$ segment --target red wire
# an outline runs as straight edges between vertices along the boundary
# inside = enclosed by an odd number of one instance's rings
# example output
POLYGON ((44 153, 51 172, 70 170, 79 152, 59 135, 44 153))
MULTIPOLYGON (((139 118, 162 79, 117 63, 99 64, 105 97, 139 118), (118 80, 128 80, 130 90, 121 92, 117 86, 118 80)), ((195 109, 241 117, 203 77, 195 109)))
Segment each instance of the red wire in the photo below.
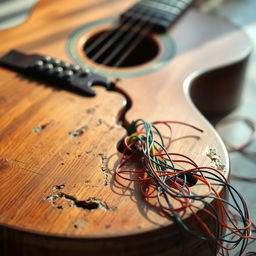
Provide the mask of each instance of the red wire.
MULTIPOLYGON (((115 178, 119 185, 125 187, 127 184, 121 184, 117 177, 130 182, 139 182, 140 192, 144 199, 147 200, 158 197, 160 201, 163 196, 163 192, 159 193, 158 186, 160 185, 173 192, 166 195, 175 201, 174 211, 184 216, 188 209, 193 214, 201 226, 211 237, 215 238, 215 236, 199 215, 193 209, 201 210, 216 221, 220 227, 220 233, 224 235, 224 230, 227 229, 234 233, 234 237, 238 236, 246 240, 245 243, 246 245, 248 238, 252 238, 248 232, 250 231, 250 223, 249 219, 246 227, 239 228, 237 220, 232 219, 233 215, 226 209, 224 204, 221 200, 217 200, 216 206, 220 215, 218 220, 214 213, 204 207, 195 204, 193 199, 185 197, 191 195, 190 184, 181 177, 181 175, 190 174, 196 181, 205 185, 209 190, 199 195, 201 199, 207 198, 212 192, 217 198, 221 198, 217 191, 205 177, 202 171, 208 171, 215 172, 221 178, 224 183, 228 182, 222 172, 214 168, 206 166, 198 166, 192 158, 180 153, 165 153, 162 148, 158 149, 154 147, 155 152, 151 153, 150 157, 155 158, 160 158, 166 162, 170 161, 170 157, 176 157, 176 159, 172 159, 172 163, 182 163, 192 166, 192 168, 184 168, 184 170, 166 169, 162 166, 161 170, 156 170, 153 164, 146 154, 146 144, 144 139, 146 135, 144 129, 143 123, 137 126, 138 132, 131 136, 127 136, 124 140, 124 149, 121 156, 121 160, 115 171, 115 178), (135 167, 131 168, 135 162, 142 163, 135 167), (246 230, 249 235, 243 235, 242 230, 246 230), (230 224, 226 223, 228 219, 230 224), (179 192, 179 198, 177 196, 179 192)), ((202 133, 203 130, 192 125, 178 121, 157 121, 150 124, 153 125, 164 125, 170 130, 170 135, 165 146, 166 150, 172 144, 172 128, 170 124, 177 124, 190 127, 202 133)), ((224 246, 220 241, 216 241, 224 256, 224 249, 228 255, 228 251, 233 249, 239 244, 235 243, 232 247, 224 246)), ((162 210, 172 213, 169 208, 161 203, 162 210)))

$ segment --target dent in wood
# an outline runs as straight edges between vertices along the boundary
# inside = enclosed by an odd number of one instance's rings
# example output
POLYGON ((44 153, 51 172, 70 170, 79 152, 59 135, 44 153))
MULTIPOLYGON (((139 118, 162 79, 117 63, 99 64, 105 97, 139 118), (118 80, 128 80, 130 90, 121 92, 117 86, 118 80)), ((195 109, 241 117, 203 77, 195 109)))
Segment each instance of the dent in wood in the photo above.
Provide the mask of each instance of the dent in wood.
POLYGON ((0 171, 8 168, 9 167, 9 163, 7 159, 1 158, 0 161, 0 171))
POLYGON ((88 126, 84 126, 76 130, 72 131, 68 133, 69 136, 74 137, 81 136, 83 134, 87 131, 88 131, 89 127, 88 126))
POLYGON ((86 109, 86 113, 89 114, 93 114, 96 110, 96 108, 100 107, 97 105, 94 106, 94 107, 86 109))
POLYGON ((32 129, 32 132, 40 132, 44 130, 50 123, 50 122, 43 124, 36 127, 32 129))
POLYGON ((54 185, 52 188, 52 194, 46 197, 44 200, 49 200, 54 208, 60 209, 64 209, 67 204, 67 202, 69 207, 76 207, 84 209, 90 211, 98 209, 109 210, 115 210, 118 208, 116 207, 110 207, 103 201, 99 199, 92 197, 90 197, 85 200, 79 200, 75 197, 59 191, 65 188, 65 187, 64 183, 60 185, 54 185))
POLYGON ((89 224, 87 221, 83 220, 79 220, 73 225, 74 229, 83 229, 85 227, 89 224))
POLYGON ((108 159, 107 155, 103 154, 104 153, 99 153, 99 155, 101 158, 102 165, 101 168, 102 172, 103 170, 104 176, 104 184, 106 187, 109 183, 109 174, 108 163, 108 159))
POLYGON ((87 154, 89 154, 93 152, 93 149, 89 149, 84 152, 87 154))
POLYGON ((221 156, 217 154, 217 150, 214 148, 208 148, 207 153, 206 151, 207 158, 208 156, 211 160, 210 167, 216 168, 218 170, 223 170, 225 167, 225 165, 221 163, 220 157, 221 156))

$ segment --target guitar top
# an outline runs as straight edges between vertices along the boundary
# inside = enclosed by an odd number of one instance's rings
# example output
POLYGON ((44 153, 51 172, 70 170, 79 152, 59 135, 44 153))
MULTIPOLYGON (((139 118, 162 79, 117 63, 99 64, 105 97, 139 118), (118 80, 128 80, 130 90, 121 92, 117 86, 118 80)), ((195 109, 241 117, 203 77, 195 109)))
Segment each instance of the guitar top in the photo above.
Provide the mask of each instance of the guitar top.
MULTIPOLYGON (((212 255, 205 243, 180 230, 172 220, 161 214, 154 204, 146 203, 135 184, 129 183, 126 189, 114 180, 114 171, 120 160, 120 150, 128 125, 140 117, 147 121, 164 120, 177 120, 195 125, 205 132, 201 133, 186 126, 172 125, 174 140, 171 150, 189 156, 202 166, 210 166, 213 162, 207 155, 207 151, 214 148, 220 157, 224 176, 228 178, 230 169, 228 155, 221 139, 199 111, 210 116, 229 112, 238 104, 246 63, 251 50, 250 43, 242 31, 222 19, 202 14, 190 7, 192 1, 164 1, 144 0, 140 2, 111 0, 77 0, 72 2, 64 0, 41 0, 34 8, 29 18, 25 23, 13 28, 0 31, 0 177, 0 254, 9 255, 86 255, 179 255, 184 251, 186 255, 212 255), (28 58, 26 64, 20 60, 28 58)), ((198 183, 190 188, 196 193, 208 189, 198 183)), ((183 218, 197 228, 188 213, 183 218)), ((223 186, 215 186, 218 192, 224 196, 223 186)))

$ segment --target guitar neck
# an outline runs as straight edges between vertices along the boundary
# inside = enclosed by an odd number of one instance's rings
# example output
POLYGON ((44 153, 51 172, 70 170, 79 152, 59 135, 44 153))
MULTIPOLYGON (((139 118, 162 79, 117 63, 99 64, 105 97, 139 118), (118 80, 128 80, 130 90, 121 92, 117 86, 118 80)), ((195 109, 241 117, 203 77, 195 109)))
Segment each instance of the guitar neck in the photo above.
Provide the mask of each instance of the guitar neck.
POLYGON ((192 4, 193 0, 141 0, 131 7, 128 10, 121 14, 120 18, 121 24, 127 24, 131 27, 147 29, 154 33, 165 33, 169 28, 188 8, 192 4))

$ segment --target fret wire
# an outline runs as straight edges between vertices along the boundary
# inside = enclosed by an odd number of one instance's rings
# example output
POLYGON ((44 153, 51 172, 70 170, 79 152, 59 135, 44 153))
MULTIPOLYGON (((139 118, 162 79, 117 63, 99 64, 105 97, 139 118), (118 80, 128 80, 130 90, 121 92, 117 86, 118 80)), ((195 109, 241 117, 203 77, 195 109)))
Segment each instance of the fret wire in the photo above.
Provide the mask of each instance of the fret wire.
POLYGON ((162 0, 158 1, 152 0, 142 0, 136 4, 148 7, 153 9, 157 9, 165 12, 170 13, 177 16, 187 8, 192 1, 190 0, 167 0, 162 0))
MULTIPOLYGON (((133 15, 133 18, 140 20, 149 21, 149 19, 152 15, 151 13, 149 16, 149 14, 142 16, 138 14, 134 14, 136 15, 133 15)), ((159 16, 155 16, 156 22, 157 20, 158 18, 159 20, 159 16)), ((169 20, 167 20, 165 21, 169 22, 169 20)), ((164 20, 166 19, 162 19, 164 20)))
POLYGON ((152 2, 159 3, 159 2, 163 3, 167 5, 178 5, 179 3, 183 4, 181 5, 185 7, 183 8, 185 8, 193 2, 193 0, 156 0, 158 1, 154 0, 142 0, 138 3, 143 2, 147 2, 151 1, 152 2))
POLYGON ((174 5, 178 7, 180 6, 180 8, 184 8, 184 9, 190 5, 193 1, 191 0, 157 0, 159 1, 151 0, 140 0, 143 1, 153 1, 157 3, 161 2, 162 3, 166 4, 167 5, 174 5))
POLYGON ((152 1, 148 1, 144 2, 142 1, 140 2, 139 3, 139 4, 145 6, 156 9, 170 13, 175 15, 179 15, 181 12, 182 11, 178 8, 173 6, 169 6, 165 4, 161 3, 156 3, 152 1))

